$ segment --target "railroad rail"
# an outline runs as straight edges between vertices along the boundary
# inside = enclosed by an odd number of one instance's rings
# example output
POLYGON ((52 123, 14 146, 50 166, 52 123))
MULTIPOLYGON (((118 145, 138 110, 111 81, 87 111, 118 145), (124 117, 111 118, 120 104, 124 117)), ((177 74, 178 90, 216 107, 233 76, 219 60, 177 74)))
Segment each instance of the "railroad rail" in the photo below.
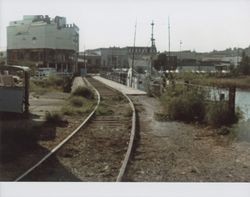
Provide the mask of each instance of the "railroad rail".
MULTIPOLYGON (((84 79, 86 83, 93 87, 96 93, 97 97, 97 104, 84 121, 68 136, 59 144, 46 155, 39 161, 20 176, 14 181, 19 181, 25 179, 29 175, 34 172, 37 167, 42 165, 46 161, 53 155, 57 152, 62 151, 63 147, 67 146, 68 142, 72 141, 73 136, 79 135, 79 131, 84 130, 87 126, 88 130, 94 130, 102 125, 102 127, 107 127, 111 132, 115 128, 122 128, 129 123, 123 120, 119 120, 122 118, 118 116, 109 116, 95 115, 97 111, 100 107, 102 98, 106 99, 113 96, 115 91, 117 92, 117 90, 113 90, 109 87, 104 88, 106 85, 100 83, 95 80, 90 78, 89 80, 84 79), (90 119, 93 120, 90 123, 90 119), (123 121, 123 123, 120 122, 123 121)), ((118 175, 116 175, 116 181, 122 181, 132 150, 135 136, 135 123, 136 125, 135 109, 133 103, 127 95, 123 94, 123 95, 128 101, 132 111, 132 118, 131 129, 129 135, 129 140, 126 140, 127 147, 124 155, 122 155, 123 159, 118 163, 120 166, 118 171, 118 175)))

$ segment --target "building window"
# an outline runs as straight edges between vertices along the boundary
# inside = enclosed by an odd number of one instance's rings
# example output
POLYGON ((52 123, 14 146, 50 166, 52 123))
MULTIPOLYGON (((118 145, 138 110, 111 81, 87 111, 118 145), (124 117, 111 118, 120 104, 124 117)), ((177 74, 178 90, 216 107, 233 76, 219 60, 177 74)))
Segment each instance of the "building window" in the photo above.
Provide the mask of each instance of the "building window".
POLYGON ((35 44, 37 39, 38 38, 34 37, 32 39, 33 44, 35 44))

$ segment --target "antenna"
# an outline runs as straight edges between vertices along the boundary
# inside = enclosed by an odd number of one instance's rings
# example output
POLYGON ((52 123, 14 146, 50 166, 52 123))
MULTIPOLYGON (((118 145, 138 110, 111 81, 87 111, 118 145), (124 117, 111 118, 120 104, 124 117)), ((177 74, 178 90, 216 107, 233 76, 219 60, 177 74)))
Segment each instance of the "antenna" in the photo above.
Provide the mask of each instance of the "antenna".
POLYGON ((168 16, 168 40, 169 44, 168 42, 168 46, 169 58, 170 56, 170 20, 168 16))
POLYGON ((154 23, 152 20, 151 27, 152 25, 151 39, 151 47, 154 48, 155 46, 154 32, 154 23))
POLYGON ((152 58, 154 50, 156 47, 155 46, 154 31, 154 21, 152 21, 151 26, 152 26, 151 35, 151 51, 150 62, 148 70, 150 75, 152 74, 152 62, 153 56, 152 58))

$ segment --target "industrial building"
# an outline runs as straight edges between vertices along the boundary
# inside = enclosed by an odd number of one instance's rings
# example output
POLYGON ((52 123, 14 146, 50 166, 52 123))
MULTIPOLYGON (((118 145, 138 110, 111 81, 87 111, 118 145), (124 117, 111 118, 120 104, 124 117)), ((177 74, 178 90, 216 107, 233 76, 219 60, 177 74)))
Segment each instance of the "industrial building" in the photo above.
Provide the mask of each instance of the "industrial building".
POLYGON ((7 28, 7 62, 10 66, 15 64, 42 67, 46 67, 55 68, 59 72, 75 72, 77 69, 77 59, 79 48, 79 28, 74 24, 67 24, 65 17, 56 16, 55 18, 51 18, 46 15, 25 15, 22 20, 18 21, 14 21, 10 22, 7 28))
POLYGON ((86 50, 86 54, 88 56, 87 54, 97 54, 99 55, 101 60, 99 61, 100 65, 100 69, 102 70, 109 71, 107 70, 126 68, 130 68, 132 63, 132 60, 134 57, 135 67, 144 67, 146 70, 150 61, 150 57, 153 55, 156 55, 157 51, 155 47, 141 47, 137 46, 133 47, 127 46, 129 47, 121 47, 123 48, 117 47, 101 48, 90 50, 86 50))

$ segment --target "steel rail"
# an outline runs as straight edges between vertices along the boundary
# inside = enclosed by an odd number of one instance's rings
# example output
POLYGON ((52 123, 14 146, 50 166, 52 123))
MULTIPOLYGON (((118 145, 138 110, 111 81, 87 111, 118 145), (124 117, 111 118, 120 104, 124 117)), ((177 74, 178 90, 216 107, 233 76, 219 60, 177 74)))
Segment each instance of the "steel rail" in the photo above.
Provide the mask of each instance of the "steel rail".
MULTIPOLYGON (((135 137, 136 133, 136 111, 133 103, 131 99, 124 93, 123 93, 121 89, 116 89, 105 84, 103 84, 110 88, 116 91, 118 91, 123 94, 123 95, 129 102, 129 104, 133 112, 132 119, 132 124, 130 138, 127 151, 126 152, 124 159, 121 166, 119 170, 119 173, 116 179, 116 182, 121 182, 123 179, 125 172, 127 168, 128 163, 131 156, 132 150, 134 146, 135 137)), ((100 80, 96 80, 98 81, 101 83, 103 83, 99 81, 100 80)))
POLYGON ((93 86, 92 87, 95 91, 97 95, 97 103, 94 109, 93 110, 81 124, 67 137, 53 149, 39 161, 25 172, 22 175, 15 179, 15 182, 19 181, 29 174, 30 173, 36 168, 40 165, 56 152, 59 149, 69 140, 87 123, 96 111, 99 106, 100 102, 100 94, 97 89, 93 86))
POLYGON ((121 182, 124 176, 129 160, 131 156, 132 151, 134 144, 135 139, 136 125, 136 113, 134 105, 130 98, 125 94, 121 91, 120 91, 127 99, 129 102, 131 108, 133 112, 132 119, 132 124, 130 138, 127 151, 124 158, 122 165, 119 171, 119 173, 117 177, 116 182, 121 182))
MULTIPOLYGON (((24 173, 15 180, 15 181, 19 181, 21 180, 35 169, 45 161, 57 151, 68 141, 86 124, 96 111, 98 108, 100 103, 100 99, 101 99, 99 91, 86 79, 84 79, 95 91, 97 95, 98 99, 97 104, 94 109, 82 123, 66 138, 59 144, 46 155, 43 158, 30 168, 24 173)), ((129 97, 120 90, 117 90, 109 86, 108 87, 112 89, 113 89, 122 93, 125 98, 129 101, 129 104, 133 112, 132 119, 132 124, 130 137, 128 146, 124 159, 120 168, 119 171, 118 175, 116 179, 116 182, 120 182, 122 181, 131 155, 134 144, 135 139, 136 117, 135 108, 133 103, 129 97)), ((108 86, 105 84, 104 84, 104 85, 108 86)))

